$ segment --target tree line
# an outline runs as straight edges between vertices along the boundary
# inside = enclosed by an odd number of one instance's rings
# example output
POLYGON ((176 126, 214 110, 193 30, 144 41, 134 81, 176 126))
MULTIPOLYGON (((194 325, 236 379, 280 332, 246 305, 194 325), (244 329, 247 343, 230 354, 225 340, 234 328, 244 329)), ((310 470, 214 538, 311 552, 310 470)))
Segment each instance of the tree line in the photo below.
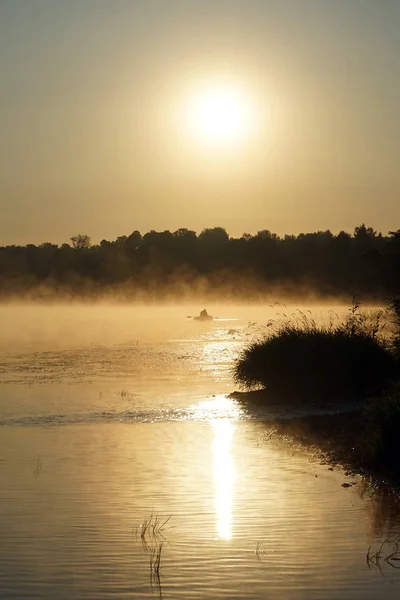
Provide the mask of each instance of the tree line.
POLYGON ((366 299, 382 299, 400 294, 400 229, 384 235, 362 224, 349 233, 342 231, 336 235, 328 231, 279 236, 267 230, 260 230, 256 235, 244 234, 240 237, 230 237, 223 227, 204 229, 200 234, 182 227, 175 232, 151 230, 143 235, 136 230, 113 241, 103 240, 98 244, 91 244, 90 236, 81 234, 72 237, 69 243, 0 247, 0 297, 20 295, 40 298, 52 295, 92 296, 116 291, 127 298, 170 298, 201 293, 217 295, 223 293, 242 299, 267 295, 278 288, 296 293, 309 289, 319 295, 348 296, 356 294, 366 299))

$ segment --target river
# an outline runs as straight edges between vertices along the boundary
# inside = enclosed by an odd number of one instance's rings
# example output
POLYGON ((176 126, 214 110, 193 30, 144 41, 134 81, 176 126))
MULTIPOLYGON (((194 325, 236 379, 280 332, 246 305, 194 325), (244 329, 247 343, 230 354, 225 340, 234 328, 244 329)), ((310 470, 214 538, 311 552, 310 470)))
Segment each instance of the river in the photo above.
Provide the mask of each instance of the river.
MULTIPOLYGON (((231 373, 233 361, 251 333, 248 322, 266 322, 272 315, 271 307, 206 306, 221 319, 203 324, 186 318, 204 307, 71 306, 2 306, 0 310, 0 598, 77 599, 254 599, 398 599, 400 591, 400 563, 388 555, 396 550, 400 519, 395 503, 366 486, 361 477, 346 474, 339 465, 332 468, 312 452, 274 434, 270 418, 277 415, 273 410, 255 413, 227 396, 235 389, 231 373), (389 535, 378 556, 374 556, 389 535)), ((314 309, 327 315, 329 307, 314 309)))

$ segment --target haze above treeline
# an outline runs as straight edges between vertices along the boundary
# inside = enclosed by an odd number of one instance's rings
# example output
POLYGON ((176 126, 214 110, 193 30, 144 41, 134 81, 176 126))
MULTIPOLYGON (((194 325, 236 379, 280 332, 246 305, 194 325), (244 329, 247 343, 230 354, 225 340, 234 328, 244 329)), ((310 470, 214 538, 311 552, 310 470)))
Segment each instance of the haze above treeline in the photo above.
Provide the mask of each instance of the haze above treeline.
POLYGON ((184 228, 174 231, 152 231, 142 234, 136 230, 113 241, 103 240, 98 244, 91 244, 91 238, 85 234, 78 234, 60 246, 50 243, 35 245, 0 247, 0 298, 5 299, 54 300, 69 298, 109 298, 132 301, 155 300, 183 300, 195 297, 204 298, 260 301, 285 297, 313 297, 348 298, 354 295, 369 301, 381 301, 400 293, 400 228, 383 235, 361 223, 352 233, 342 231, 336 235, 328 231, 279 236, 267 230, 260 230, 256 235, 244 234, 239 238, 231 237, 223 227, 204 229, 200 234, 184 228))

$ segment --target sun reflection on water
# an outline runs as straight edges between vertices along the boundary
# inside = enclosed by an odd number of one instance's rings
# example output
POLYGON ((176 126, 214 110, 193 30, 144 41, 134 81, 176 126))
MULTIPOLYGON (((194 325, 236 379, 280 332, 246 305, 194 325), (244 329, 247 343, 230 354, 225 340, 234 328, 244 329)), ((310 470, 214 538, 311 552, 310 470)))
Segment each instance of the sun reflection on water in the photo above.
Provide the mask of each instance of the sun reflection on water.
POLYGON ((235 472, 231 451, 233 437, 235 426, 229 419, 211 421, 211 425, 214 431, 213 450, 213 464, 215 495, 215 508, 217 521, 216 525, 218 537, 225 540, 230 540, 232 536, 232 510, 235 472))
POLYGON ((239 420, 245 416, 245 412, 238 402, 222 394, 196 403, 188 407, 188 409, 190 416, 190 420, 228 419, 239 420))

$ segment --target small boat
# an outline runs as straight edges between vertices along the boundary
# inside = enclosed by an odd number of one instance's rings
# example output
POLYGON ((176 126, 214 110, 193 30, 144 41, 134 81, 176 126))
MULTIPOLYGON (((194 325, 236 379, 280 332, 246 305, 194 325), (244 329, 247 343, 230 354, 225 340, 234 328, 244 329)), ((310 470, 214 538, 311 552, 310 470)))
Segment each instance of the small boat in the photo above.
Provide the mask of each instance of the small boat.
POLYGON ((214 320, 214 318, 213 316, 206 314, 208 315, 202 315, 193 317, 193 320, 200 321, 210 321, 214 320))
POLYGON ((187 317, 197 321, 212 321, 217 318, 210 315, 208 313, 206 309, 203 309, 198 316, 191 316, 187 317))

